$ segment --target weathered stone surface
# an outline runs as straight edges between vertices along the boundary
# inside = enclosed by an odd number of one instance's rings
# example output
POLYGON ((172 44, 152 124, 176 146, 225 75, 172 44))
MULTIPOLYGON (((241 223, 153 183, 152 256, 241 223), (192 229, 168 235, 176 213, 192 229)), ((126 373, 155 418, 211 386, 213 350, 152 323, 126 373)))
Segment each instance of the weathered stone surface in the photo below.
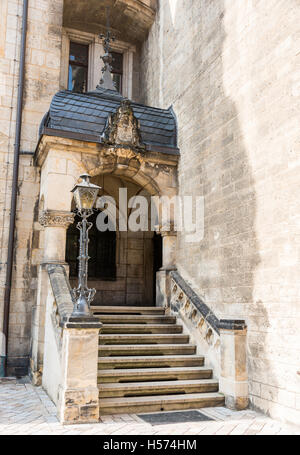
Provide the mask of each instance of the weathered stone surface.
POLYGON ((91 423, 99 421, 99 408, 97 378, 98 348, 99 326, 91 329, 77 328, 67 328, 63 329, 62 357, 61 358, 61 381, 58 394, 59 394, 57 407, 58 409, 58 415, 61 423, 91 423))
MULTIPOLYGON (((27 374, 28 370, 31 332, 31 317, 32 307, 37 297, 32 265, 38 263, 39 247, 32 239, 32 234, 39 189, 39 172, 33 165, 32 158, 28 152, 33 152, 38 136, 38 125, 47 109, 51 97, 59 88, 61 29, 62 24, 63 0, 46 0, 38 3, 29 2, 24 98, 22 120, 21 151, 20 159, 16 227, 16 248, 15 263, 12 282, 12 290, 22 290, 18 297, 11 299, 11 312, 9 350, 9 374, 27 374), (22 307, 22 312, 18 312, 18 307, 22 307), (14 317, 19 313, 19 321, 14 317), (57 29, 53 35, 53 27, 57 29)), ((13 152, 15 140, 15 124, 17 100, 17 90, 20 54, 20 41, 22 5, 14 0, 2 0, 0 8, 1 17, 0 46, 0 96, 1 100, 0 117, 0 159, 2 166, 0 185, 1 189, 0 210, 3 215, 3 222, 1 232, 1 262, 5 264, 7 259, 8 222, 10 210, 10 198, 12 175, 13 152)), ((5 265, 0 271, 1 290, 3 290, 6 270, 5 265)), ((0 307, 0 332, 2 328, 3 315, 1 302, 0 307)))
POLYGON ((179 170, 179 194, 204 195, 205 202, 204 239, 197 244, 187 242, 184 233, 178 236, 177 265, 179 272, 193 284, 193 288, 213 310, 219 319, 243 319, 247 321, 249 339, 248 354, 248 368, 251 404, 271 414, 295 421, 295 406, 290 399, 279 405, 280 397, 283 392, 294 394, 299 390, 299 332, 300 308, 298 303, 300 275, 298 252, 299 248, 298 228, 299 220, 299 132, 296 126, 299 122, 299 84, 295 82, 298 54, 297 17, 300 9, 296 2, 259 1, 242 3, 224 0, 197 2, 189 2, 189 9, 183 0, 161 2, 156 18, 142 50, 143 89, 145 102, 162 107, 173 105, 178 121, 178 138, 181 155, 179 170), (271 397, 260 390, 264 385, 275 387, 271 397))
MULTIPOLYGON (((188 9, 184 0, 173 2, 160 2, 155 21, 143 46, 141 64, 143 75, 139 75, 139 51, 134 53, 132 83, 136 99, 140 79, 142 101, 163 108, 173 105, 178 121, 178 137, 181 154, 178 181, 176 171, 177 157, 159 158, 149 150, 147 164, 125 154, 119 156, 101 153, 95 144, 54 138, 41 143, 41 149, 48 150, 49 166, 40 184, 39 169, 33 166, 31 155, 21 154, 18 192, 15 268, 13 272, 9 353, 9 374, 24 373, 27 368, 32 332, 34 377, 38 382, 42 371, 44 312, 43 282, 35 272, 44 258, 44 247, 51 240, 38 221, 39 210, 72 210, 70 190, 82 171, 92 171, 92 175, 112 172, 121 177, 133 180, 154 195, 164 186, 169 194, 176 193, 178 182, 180 194, 202 195, 205 199, 204 239, 198 243, 189 243, 180 233, 176 249, 176 266, 219 319, 246 319, 248 330, 248 366, 251 404, 271 414, 294 420, 299 412, 299 281, 299 198, 298 103, 299 85, 297 81, 298 36, 297 7, 295 2, 262 1, 248 2, 246 6, 224 0, 191 2, 188 9), (44 191, 47 186, 55 191, 44 191)), ((22 122, 21 153, 34 151, 38 136, 38 126, 61 82, 62 47, 63 0, 43 0, 29 5, 29 20, 27 38, 25 95, 22 122)), ((0 158, 2 169, 0 184, 0 208, 4 218, 0 228, 1 244, 0 296, 3 301, 15 125, 20 33, 22 5, 15 0, 2 0, 0 6, 1 15, 0 44, 1 71, 0 90, 0 158)), ((120 247, 120 277, 141 278, 145 271, 138 265, 127 264, 127 248, 120 247)), ((113 293, 113 302, 120 301, 121 294, 102 285, 98 295, 105 300, 113 293)), ((141 293, 129 293, 123 299, 138 302, 143 298, 141 293)), ((197 330, 208 335, 209 325, 200 319, 197 330)), ((56 253, 60 260, 65 259, 62 247, 56 253)), ((64 242, 63 231, 56 241, 64 242)), ((0 320, 2 325, 3 310, 0 303, 0 320)), ((44 155, 37 164, 43 165, 44 155)))

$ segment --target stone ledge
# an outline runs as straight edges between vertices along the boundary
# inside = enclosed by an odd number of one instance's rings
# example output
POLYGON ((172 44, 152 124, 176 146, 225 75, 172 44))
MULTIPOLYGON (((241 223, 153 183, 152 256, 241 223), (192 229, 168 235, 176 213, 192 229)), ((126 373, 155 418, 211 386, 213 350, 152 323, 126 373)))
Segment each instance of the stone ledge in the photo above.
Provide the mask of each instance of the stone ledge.
POLYGON ((247 326, 245 320, 235 320, 225 319, 221 319, 218 324, 219 329, 232 330, 243 330, 247 328, 247 326))
MULTIPOLYGON (((95 320, 91 321, 85 321, 84 319, 76 321, 65 320, 60 323, 60 327, 66 328, 81 329, 100 329, 103 325, 98 318, 94 317, 93 319, 95 320)), ((80 319, 81 319, 81 318, 77 318, 80 319)))

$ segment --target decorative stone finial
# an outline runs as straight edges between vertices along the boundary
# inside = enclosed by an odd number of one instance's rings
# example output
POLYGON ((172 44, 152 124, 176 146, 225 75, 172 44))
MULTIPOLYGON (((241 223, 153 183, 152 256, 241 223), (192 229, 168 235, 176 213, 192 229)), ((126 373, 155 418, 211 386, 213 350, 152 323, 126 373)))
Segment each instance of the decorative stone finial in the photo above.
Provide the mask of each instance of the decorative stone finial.
POLYGON ((111 34, 110 30, 109 21, 109 11, 107 6, 106 10, 107 20, 107 30, 106 35, 100 33, 99 37, 103 40, 103 44, 105 53, 101 58, 104 64, 102 71, 102 77, 99 84, 96 89, 101 88, 117 91, 113 82, 111 73, 112 69, 111 65, 113 57, 110 52, 111 51, 110 42, 115 40, 115 37, 111 34))

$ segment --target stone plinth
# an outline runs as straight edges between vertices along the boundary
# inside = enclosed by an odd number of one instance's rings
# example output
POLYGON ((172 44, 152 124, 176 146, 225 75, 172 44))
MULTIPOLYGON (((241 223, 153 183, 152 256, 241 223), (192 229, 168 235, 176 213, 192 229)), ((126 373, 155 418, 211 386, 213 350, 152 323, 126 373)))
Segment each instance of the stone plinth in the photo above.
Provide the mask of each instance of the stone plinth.
POLYGON ((248 407, 248 380, 246 358, 246 342, 247 328, 244 321, 236 320, 220 320, 219 327, 220 332, 221 354, 221 369, 219 381, 219 389, 225 396, 225 403, 228 408, 241 410, 248 407))
POLYGON ((77 321, 73 318, 69 318, 68 322, 64 324, 63 333, 62 356, 61 367, 62 365, 62 377, 59 389, 59 394, 57 410, 60 422, 64 424, 85 423, 94 423, 99 421, 99 406, 97 380, 98 352, 98 344, 99 330, 102 325, 96 318, 81 319, 77 321))

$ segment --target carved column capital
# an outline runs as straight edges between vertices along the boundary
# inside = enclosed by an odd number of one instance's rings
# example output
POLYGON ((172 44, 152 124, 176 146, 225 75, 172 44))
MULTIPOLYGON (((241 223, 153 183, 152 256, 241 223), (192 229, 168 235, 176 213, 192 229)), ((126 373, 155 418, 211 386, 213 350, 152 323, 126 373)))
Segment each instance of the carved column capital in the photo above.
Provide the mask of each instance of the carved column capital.
POLYGON ((75 214, 73 212, 65 211, 49 210, 45 210, 40 214, 39 218, 39 222, 42 226, 47 227, 63 227, 67 229, 69 225, 73 223, 74 221, 75 214))

